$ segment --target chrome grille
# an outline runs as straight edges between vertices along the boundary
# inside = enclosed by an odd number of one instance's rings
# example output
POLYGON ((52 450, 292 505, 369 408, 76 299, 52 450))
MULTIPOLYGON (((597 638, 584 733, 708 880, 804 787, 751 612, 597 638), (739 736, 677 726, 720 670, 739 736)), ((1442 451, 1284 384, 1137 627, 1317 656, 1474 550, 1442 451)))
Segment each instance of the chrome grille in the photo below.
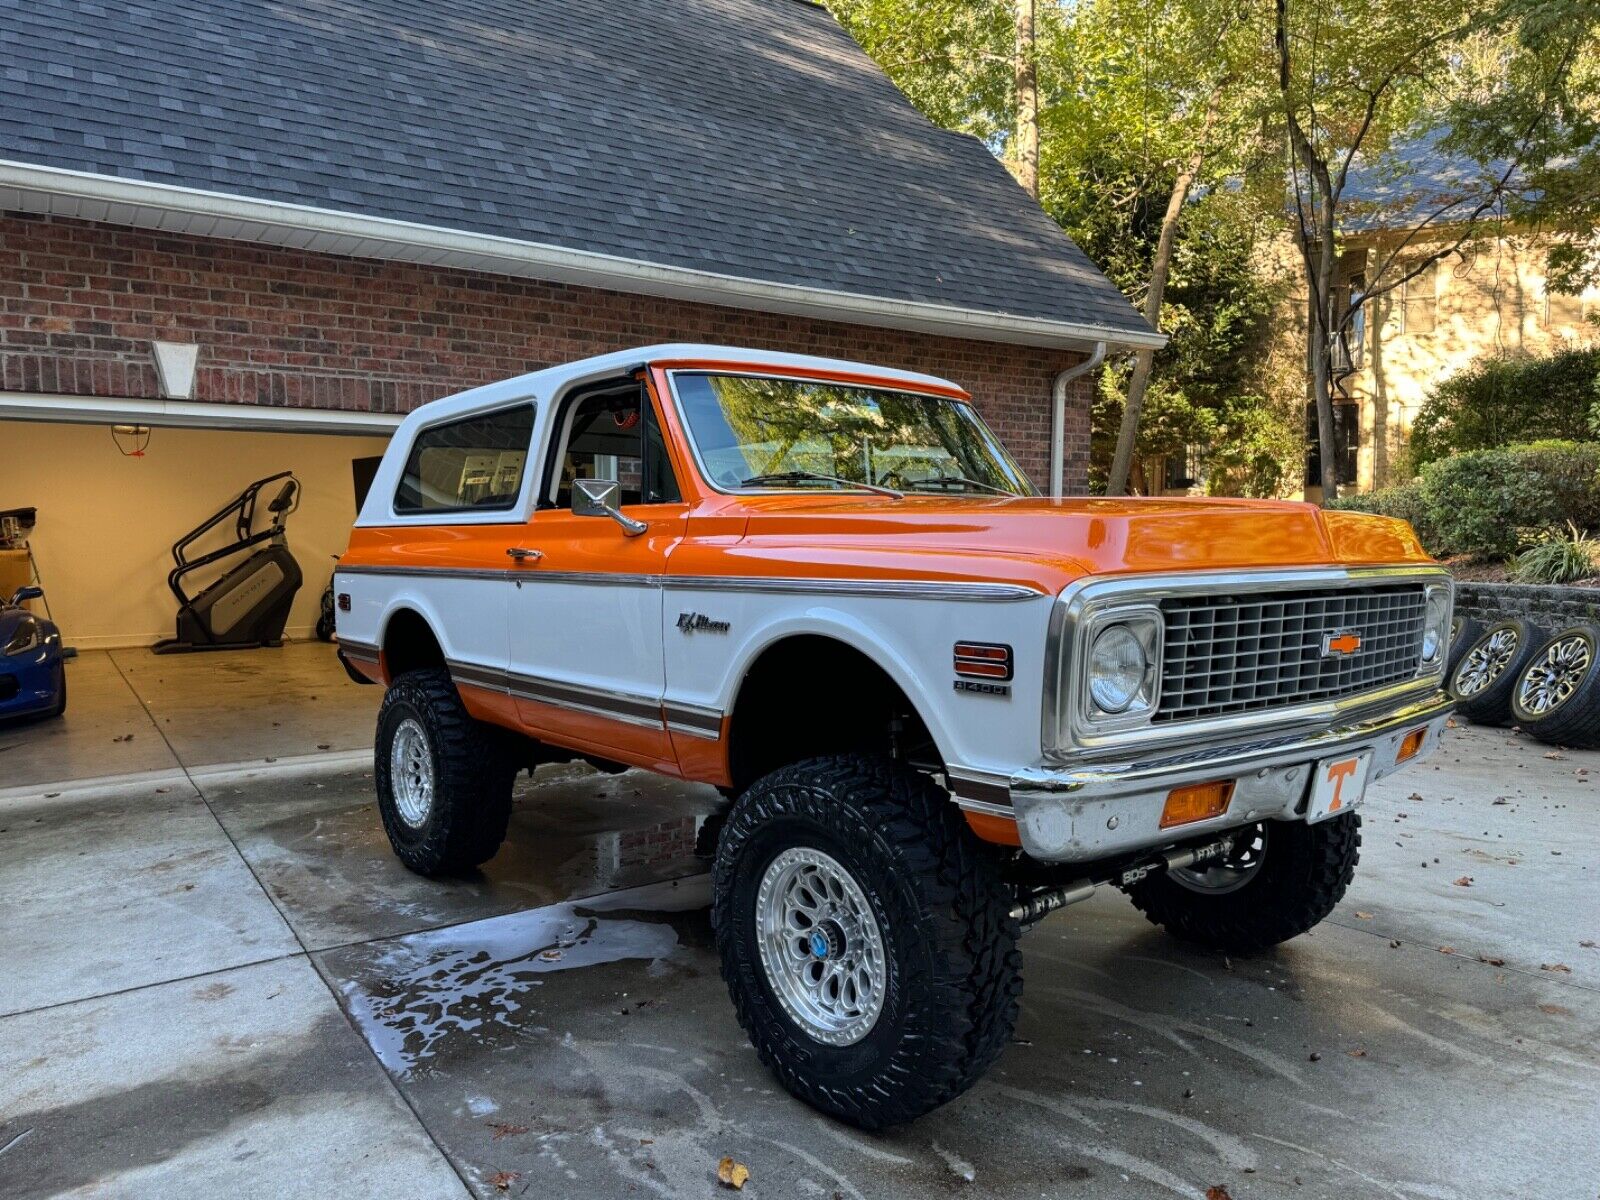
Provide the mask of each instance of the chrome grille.
POLYGON ((1152 720, 1167 723, 1340 699, 1416 678, 1427 606, 1422 583, 1174 597, 1160 601, 1165 628, 1160 702, 1152 720), (1324 639, 1349 633, 1360 636, 1360 648, 1346 654, 1324 653, 1324 639))

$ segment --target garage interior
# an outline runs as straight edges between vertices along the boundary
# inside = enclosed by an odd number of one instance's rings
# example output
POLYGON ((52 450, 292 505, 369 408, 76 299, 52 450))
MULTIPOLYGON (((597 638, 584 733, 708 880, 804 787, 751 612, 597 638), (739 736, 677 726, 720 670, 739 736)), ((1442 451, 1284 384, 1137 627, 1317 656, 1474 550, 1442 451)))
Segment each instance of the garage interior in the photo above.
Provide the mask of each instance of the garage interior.
MULTIPOLYGON (((149 646, 173 634, 177 601, 167 586, 173 543, 233 499, 252 481, 289 470, 300 483, 298 505, 286 520, 287 542, 304 576, 284 633, 287 639, 312 638, 333 558, 344 550, 357 507, 352 462, 381 455, 388 439, 366 432, 351 434, 144 426, 33 421, 0 420, 0 445, 5 447, 5 470, 0 475, 0 509, 34 507, 38 515, 29 540, 50 611, 68 645, 80 650, 149 646)), ((191 595, 238 561, 241 555, 195 573, 183 583, 191 595)), ((210 531, 194 549, 199 553, 224 545, 233 537, 231 520, 210 531)), ((257 530, 266 525, 265 491, 256 518, 257 530)))

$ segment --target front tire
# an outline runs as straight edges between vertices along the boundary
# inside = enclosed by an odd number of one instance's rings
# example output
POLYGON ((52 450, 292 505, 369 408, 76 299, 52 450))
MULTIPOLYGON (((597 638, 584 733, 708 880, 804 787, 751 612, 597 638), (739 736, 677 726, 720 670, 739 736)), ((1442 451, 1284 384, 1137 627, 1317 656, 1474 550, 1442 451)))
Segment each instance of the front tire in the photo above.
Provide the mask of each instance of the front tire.
POLYGON ((1241 831, 1232 854, 1215 865, 1147 877, 1127 890, 1132 901, 1149 920, 1179 939, 1232 954, 1256 953, 1308 931, 1331 913, 1344 895, 1359 859, 1360 815, 1354 812, 1317 823, 1267 821, 1241 831))
POLYGON ((723 972, 738 1018, 765 1065, 791 1093, 814 1107, 860 1128, 876 1129, 916 1118, 961 1094, 993 1063, 1009 1040, 1021 990, 1018 924, 1009 916, 1010 898, 993 853, 970 833, 947 795, 923 775, 875 757, 843 754, 787 766, 757 782, 733 805, 720 835, 713 878, 713 921, 723 972))
POLYGON ((375 776, 381 820, 394 852, 408 869, 428 877, 468 871, 493 857, 506 836, 516 769, 497 731, 474 720, 466 710, 446 670, 428 669, 403 673, 390 684, 380 708, 375 749, 375 776))

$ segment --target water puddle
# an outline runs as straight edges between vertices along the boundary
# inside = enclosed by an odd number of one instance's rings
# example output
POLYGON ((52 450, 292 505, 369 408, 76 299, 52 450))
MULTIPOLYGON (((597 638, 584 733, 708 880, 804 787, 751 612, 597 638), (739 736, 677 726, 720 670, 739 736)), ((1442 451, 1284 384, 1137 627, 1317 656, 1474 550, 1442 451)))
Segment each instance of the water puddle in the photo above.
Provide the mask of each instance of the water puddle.
POLYGON ((699 879, 678 884, 653 885, 406 936, 383 946, 341 990, 352 1017, 386 1068, 402 1077, 433 1056, 447 1038, 497 1026, 510 1028, 548 974, 624 960, 658 960, 675 950, 679 935, 669 922, 648 919, 652 914, 691 911, 708 903, 708 887, 699 879))

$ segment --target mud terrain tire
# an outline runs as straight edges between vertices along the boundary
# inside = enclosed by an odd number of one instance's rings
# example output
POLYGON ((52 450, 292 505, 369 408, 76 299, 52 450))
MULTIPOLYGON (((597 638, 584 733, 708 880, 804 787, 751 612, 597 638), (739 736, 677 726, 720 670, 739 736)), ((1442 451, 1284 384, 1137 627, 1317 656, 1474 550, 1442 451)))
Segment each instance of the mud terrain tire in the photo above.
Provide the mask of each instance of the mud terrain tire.
POLYGON ((919 1117, 965 1091, 992 1065, 1010 1039, 1022 988, 1018 927, 1009 914, 1012 893, 1000 878, 996 854, 972 835, 946 793, 925 776, 882 759, 860 755, 839 755, 800 762, 755 782, 734 804, 721 831, 713 877, 713 923, 724 975, 737 1015, 763 1062, 793 1095, 824 1112, 863 1129, 878 1129, 919 1117), (871 1025, 850 1044, 830 1044, 796 1020, 774 988, 760 940, 758 914, 783 859, 818 851, 845 872, 875 921, 882 940, 881 1007, 871 1025))
POLYGON ((1328 916, 1343 897, 1359 860, 1360 816, 1354 812, 1313 824, 1296 821, 1262 823, 1266 841, 1258 868, 1233 890, 1210 892, 1189 887, 1167 874, 1151 876, 1127 889, 1131 900, 1149 920, 1177 938, 1223 952, 1242 955, 1258 952, 1304 933, 1328 916))
POLYGON ((427 877, 463 873, 492 858, 504 840, 511 808, 512 790, 517 768, 497 731, 474 720, 467 712, 446 670, 425 668, 400 675, 389 685, 379 711, 375 744, 375 779, 382 822, 396 856, 411 870, 427 877), (410 759, 428 780, 430 794, 426 805, 413 801, 407 809, 405 783, 395 778, 397 739, 406 741, 399 758, 410 759))

